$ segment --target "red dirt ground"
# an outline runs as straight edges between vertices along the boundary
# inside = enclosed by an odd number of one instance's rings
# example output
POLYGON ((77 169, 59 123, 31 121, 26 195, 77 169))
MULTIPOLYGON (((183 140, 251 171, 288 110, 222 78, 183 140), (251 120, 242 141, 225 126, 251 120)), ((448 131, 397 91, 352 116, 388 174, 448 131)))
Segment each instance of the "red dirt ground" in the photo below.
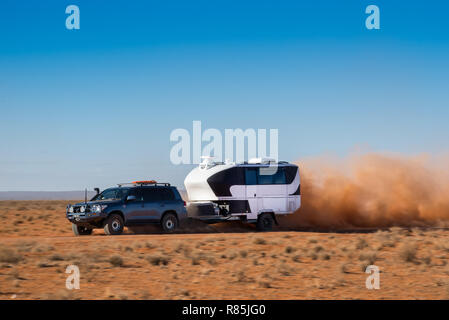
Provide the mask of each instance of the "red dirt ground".
POLYGON ((252 226, 239 225, 195 226, 195 233, 160 234, 158 229, 148 229, 149 234, 134 234, 130 231, 120 236, 105 236, 102 230, 96 230, 92 236, 74 237, 64 214, 67 201, 0 201, 0 299, 447 299, 449 295, 449 232, 444 229, 415 229, 363 230, 341 233, 287 230, 281 227, 271 233, 257 233, 252 226), (365 285, 366 278, 365 267, 373 263, 380 268, 380 290, 368 290, 365 285), (66 290, 66 266, 76 264, 80 270, 80 290, 66 290))

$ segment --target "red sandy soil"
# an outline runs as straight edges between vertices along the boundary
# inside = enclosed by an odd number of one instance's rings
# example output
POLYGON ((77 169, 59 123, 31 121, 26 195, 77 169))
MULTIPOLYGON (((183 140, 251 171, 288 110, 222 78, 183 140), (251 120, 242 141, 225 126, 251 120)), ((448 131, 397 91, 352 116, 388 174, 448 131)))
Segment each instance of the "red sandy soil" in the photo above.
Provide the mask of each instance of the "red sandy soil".
POLYGON ((134 234, 129 230, 122 236, 105 236, 102 230, 96 230, 92 236, 74 237, 69 223, 65 218, 66 201, 0 201, 0 299, 447 299, 449 295, 449 232, 444 229, 422 229, 354 230, 343 233, 287 230, 282 226, 270 233, 257 233, 252 226, 237 224, 196 227, 192 231, 184 230, 177 234, 161 234, 157 228, 147 229, 148 234, 134 234), (365 267, 373 263, 380 268, 380 290, 367 290, 365 267), (80 270, 80 290, 66 290, 66 266, 76 264, 80 270))

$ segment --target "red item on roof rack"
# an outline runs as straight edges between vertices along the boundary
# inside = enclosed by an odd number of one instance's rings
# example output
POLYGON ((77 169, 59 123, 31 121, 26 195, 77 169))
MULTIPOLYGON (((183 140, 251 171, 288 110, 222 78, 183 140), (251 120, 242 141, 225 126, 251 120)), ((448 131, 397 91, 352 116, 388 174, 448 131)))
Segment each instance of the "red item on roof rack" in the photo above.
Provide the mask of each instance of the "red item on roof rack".
POLYGON ((136 184, 154 184, 158 183, 154 180, 150 180, 148 181, 134 181, 131 183, 136 184))

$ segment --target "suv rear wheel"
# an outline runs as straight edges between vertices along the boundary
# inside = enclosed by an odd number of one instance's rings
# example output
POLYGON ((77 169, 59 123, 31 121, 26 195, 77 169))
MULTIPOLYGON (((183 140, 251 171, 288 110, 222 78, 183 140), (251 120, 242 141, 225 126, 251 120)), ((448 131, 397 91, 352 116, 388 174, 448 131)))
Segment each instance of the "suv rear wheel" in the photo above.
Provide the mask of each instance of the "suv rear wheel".
POLYGON ((178 226, 178 221, 176 215, 172 213, 166 213, 161 220, 161 224, 164 231, 167 232, 172 232, 176 230, 178 226))
POLYGON ((107 235, 118 235, 122 233, 123 231, 124 225, 123 218, 118 214, 111 214, 106 220, 104 226, 104 230, 107 235))
POLYGON ((274 221, 271 213, 264 213, 260 215, 259 215, 256 226, 258 231, 271 231, 273 226, 274 221))
POLYGON ((79 226, 73 223, 72 224, 72 229, 73 233, 77 236, 84 235, 88 235, 92 234, 92 229, 86 228, 88 227, 79 226))

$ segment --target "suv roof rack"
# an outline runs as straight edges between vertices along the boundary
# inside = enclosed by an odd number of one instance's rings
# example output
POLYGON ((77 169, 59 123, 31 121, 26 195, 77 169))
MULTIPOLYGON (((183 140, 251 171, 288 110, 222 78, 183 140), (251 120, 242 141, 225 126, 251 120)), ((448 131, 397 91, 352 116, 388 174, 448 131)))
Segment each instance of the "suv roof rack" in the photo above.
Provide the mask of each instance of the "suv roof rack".
POLYGON ((159 183, 153 180, 149 180, 151 181, 134 181, 130 183, 119 183, 118 186, 121 187, 125 185, 142 186, 148 185, 159 186, 170 186, 170 183, 159 183))

